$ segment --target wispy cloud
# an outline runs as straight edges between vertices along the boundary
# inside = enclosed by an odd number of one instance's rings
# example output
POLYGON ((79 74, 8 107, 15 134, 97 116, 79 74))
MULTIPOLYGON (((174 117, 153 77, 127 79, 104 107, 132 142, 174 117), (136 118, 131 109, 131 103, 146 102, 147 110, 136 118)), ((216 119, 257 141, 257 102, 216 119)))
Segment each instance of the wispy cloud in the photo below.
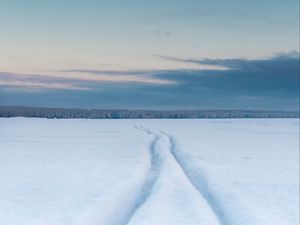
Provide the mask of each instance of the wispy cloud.
POLYGON ((75 79, 56 77, 45 75, 40 75, 24 74, 18 73, 0 72, 0 87, 8 88, 21 89, 33 91, 34 90, 47 89, 51 89, 74 90, 84 90, 89 88, 81 84, 75 79))
POLYGON ((16 89, 16 90, 21 88, 22 90, 31 91, 35 91, 51 89, 62 90, 88 90, 91 88, 79 86, 68 83, 50 83, 52 84, 40 82, 34 81, 35 82, 29 81, 12 81, 14 82, 8 81, 0 81, 0 87, 12 89, 16 89))
POLYGON ((85 73, 99 75, 103 75, 120 76, 127 76, 146 75, 150 75, 156 72, 156 70, 109 70, 91 69, 79 69, 73 68, 75 69, 71 69, 61 70, 61 72, 76 73, 85 73))
POLYGON ((233 12, 227 11, 228 12, 217 10, 219 11, 215 11, 211 9, 199 8, 194 8, 196 9, 192 9, 180 10, 178 11, 173 13, 173 15, 183 19, 186 20, 200 20, 206 18, 206 19, 223 18, 229 20, 259 20, 260 22, 272 24, 298 24, 299 22, 298 18, 296 17, 287 17, 283 18, 278 16, 276 17, 269 16, 257 13, 248 13, 242 12, 242 13, 238 11, 237 12, 233 12))
POLYGON ((172 36, 171 32, 164 30, 158 29, 154 29, 154 31, 153 31, 155 35, 167 37, 171 37, 172 36))
POLYGON ((260 65, 258 64, 264 64, 264 63, 269 61, 271 62, 276 61, 283 62, 291 60, 295 60, 299 59, 299 52, 295 51, 289 51, 291 52, 282 53, 278 53, 274 56, 270 58, 260 59, 250 59, 236 58, 214 59, 204 58, 200 59, 188 58, 182 58, 169 56, 161 55, 155 55, 163 59, 178 62, 182 62, 200 65, 205 65, 216 66, 220 68, 227 69, 240 69, 244 68, 244 69, 248 68, 249 69, 251 68, 256 69, 254 68, 260 65))
POLYGON ((42 74, 24 74, 20 73, 0 72, 0 87, 30 90, 51 89, 74 90, 90 90, 94 89, 98 87, 102 84, 133 84, 156 85, 171 85, 175 84, 175 81, 165 79, 161 79, 156 77, 150 76, 156 72, 152 71, 123 71, 103 70, 105 71, 97 70, 89 70, 75 69, 73 70, 66 70, 60 72, 79 73, 92 74, 97 76, 87 76, 81 75, 81 79, 78 75, 76 76, 65 76, 62 74, 61 76, 57 76, 42 74), (149 76, 142 76, 147 75, 149 76))

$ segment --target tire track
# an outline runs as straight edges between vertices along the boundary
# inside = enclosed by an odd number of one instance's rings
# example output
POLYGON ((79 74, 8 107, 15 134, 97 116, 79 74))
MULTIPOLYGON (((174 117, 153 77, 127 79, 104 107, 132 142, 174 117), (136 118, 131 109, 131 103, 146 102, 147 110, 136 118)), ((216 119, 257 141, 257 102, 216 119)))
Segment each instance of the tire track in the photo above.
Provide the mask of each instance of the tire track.
POLYGON ((167 150, 174 161, 182 171, 186 179, 201 197, 202 199, 206 201, 212 213, 216 218, 220 225, 226 225, 230 224, 225 218, 223 211, 219 204, 217 200, 211 192, 209 188, 206 180, 204 176, 194 176, 199 174, 195 174, 191 167, 187 166, 185 161, 180 158, 177 151, 176 142, 174 138, 170 135, 160 130, 158 134, 144 127, 140 126, 135 126, 136 129, 146 132, 148 134, 153 136, 154 138, 150 146, 151 162, 151 169, 148 176, 149 179, 146 182, 143 189, 142 195, 139 197, 134 209, 127 218, 126 222, 121 224, 125 225, 129 224, 132 218, 135 214, 144 204, 147 200, 151 194, 152 189, 158 177, 161 172, 161 165, 164 161, 161 157, 159 152, 157 152, 156 146, 158 142, 162 137, 166 137, 170 141, 170 146, 168 150, 167 150), (201 179, 198 178, 201 177, 201 179))
POLYGON ((123 225, 129 224, 129 223, 131 219, 139 208, 146 202, 151 193, 152 188, 154 185, 160 172, 161 159, 160 158, 159 154, 156 150, 156 145, 159 140, 161 136, 153 133, 145 128, 141 126, 135 126, 135 128, 144 132, 145 132, 150 135, 153 136, 153 141, 151 142, 149 150, 151 158, 151 167, 149 173, 147 174, 147 178, 142 189, 141 193, 138 197, 135 203, 134 207, 128 214, 127 219, 126 217, 120 225, 125 224, 123 225))
POLYGON ((185 161, 179 155, 177 151, 176 142, 174 138, 168 134, 164 132, 161 132, 169 138, 171 145, 170 153, 171 153, 174 159, 181 168, 187 178, 192 185, 198 192, 207 202, 211 209, 218 219, 219 223, 222 225, 229 225, 230 223, 226 217, 223 209, 218 202, 218 201, 215 196, 214 196, 210 190, 207 180, 203 174, 202 175, 198 169, 196 174, 195 172, 191 166, 187 166, 185 161))
MULTIPOLYGON (((159 131, 160 134, 165 136, 169 139, 171 146, 172 147, 168 150, 173 158, 178 165, 180 167, 187 179, 198 193, 205 199, 214 215, 215 215, 221 225, 226 225, 231 224, 227 220, 225 216, 224 211, 220 205, 219 204, 216 198, 211 192, 208 186, 207 179, 202 174, 197 173, 198 176, 194 176, 197 175, 192 171, 191 167, 186 166, 186 164, 181 158, 183 157, 179 157, 177 151, 176 142, 174 138, 170 135, 163 131, 159 131)), ((147 133, 152 135, 156 135, 155 133, 148 129, 144 128, 143 128, 147 133)))
POLYGON ((135 128, 146 132, 153 137, 146 149, 149 153, 147 156, 146 164, 142 163, 137 169, 140 174, 132 180, 131 180, 121 188, 119 187, 114 190, 109 194, 92 206, 81 215, 79 217, 74 224, 79 225, 85 224, 90 225, 127 225, 136 212, 147 200, 151 194, 152 188, 154 185, 160 172, 161 161, 159 155, 156 151, 156 146, 161 136, 149 132, 141 127, 135 126, 135 128), (103 202, 110 202, 111 204, 107 206, 104 211, 103 202), (101 214, 99 216, 99 210, 102 210, 101 214))

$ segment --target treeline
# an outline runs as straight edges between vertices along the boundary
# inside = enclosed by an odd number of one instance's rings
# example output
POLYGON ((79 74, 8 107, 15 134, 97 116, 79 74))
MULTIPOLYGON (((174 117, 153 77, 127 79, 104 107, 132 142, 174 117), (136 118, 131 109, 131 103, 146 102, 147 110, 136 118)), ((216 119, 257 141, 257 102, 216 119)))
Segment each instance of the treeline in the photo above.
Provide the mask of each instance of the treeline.
POLYGON ((118 110, 96 109, 76 109, 54 108, 28 107, 14 106, 0 106, 0 117, 25 117, 57 119, 81 118, 92 119, 161 119, 198 118, 299 118, 299 112, 295 111, 291 112, 283 111, 263 111, 241 110, 124 110, 122 109, 118 110))

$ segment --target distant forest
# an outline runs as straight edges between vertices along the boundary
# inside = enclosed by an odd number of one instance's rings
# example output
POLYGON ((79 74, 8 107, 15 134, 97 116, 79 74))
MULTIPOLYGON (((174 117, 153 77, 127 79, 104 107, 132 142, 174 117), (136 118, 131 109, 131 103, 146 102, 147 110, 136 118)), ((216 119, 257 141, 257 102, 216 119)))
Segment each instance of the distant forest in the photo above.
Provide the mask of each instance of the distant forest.
POLYGON ((299 118, 299 112, 295 111, 290 112, 284 111, 264 111, 242 110, 132 110, 118 109, 114 110, 104 109, 76 109, 54 108, 31 107, 13 106, 0 106, 0 117, 8 118, 9 117, 25 117, 57 119, 82 118, 91 119, 171 119, 194 118, 299 118))

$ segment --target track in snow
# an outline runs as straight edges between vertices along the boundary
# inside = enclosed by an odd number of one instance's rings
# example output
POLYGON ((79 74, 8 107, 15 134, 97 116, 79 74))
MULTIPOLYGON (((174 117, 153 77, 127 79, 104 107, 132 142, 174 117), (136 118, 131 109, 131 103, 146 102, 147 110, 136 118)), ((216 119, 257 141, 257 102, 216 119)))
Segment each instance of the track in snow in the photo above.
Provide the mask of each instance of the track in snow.
POLYGON ((107 213, 102 214, 96 221, 88 224, 91 225, 103 224, 108 225, 122 225, 151 224, 147 219, 154 219, 154 224, 166 224, 168 221, 161 222, 161 218, 154 212, 149 213, 149 207, 158 209, 161 206, 165 206, 170 210, 175 210, 177 218, 181 216, 194 222, 184 224, 200 224, 194 221, 202 221, 206 224, 211 225, 229 225, 225 222, 222 211, 218 205, 216 200, 207 187, 206 180, 199 181, 199 176, 193 176, 195 175, 188 166, 186 161, 182 161, 179 155, 176 146, 176 141, 169 135, 163 132, 155 132, 140 126, 135 126, 135 128, 144 132, 154 137, 148 147, 149 165, 143 171, 142 179, 135 181, 123 190, 119 198, 113 199, 118 204, 107 213), (179 201, 179 212, 178 205, 174 207, 170 201, 179 201), (170 186, 176 188, 175 192, 169 193, 170 186), (145 214, 144 221, 140 220, 141 212, 145 214), (182 208, 181 204, 188 204, 189 208, 182 208), (189 212, 180 212, 187 210, 189 212))
POLYGON ((141 128, 136 126, 135 128, 145 131, 153 136, 152 140, 147 148, 149 152, 145 152, 145 161, 139 165, 133 173, 137 172, 138 175, 128 179, 128 183, 114 189, 93 205, 83 214, 79 216, 74 225, 83 225, 81 224, 90 225, 124 225, 128 224, 134 214, 144 203, 151 194, 151 190, 157 179, 160 169, 160 163, 159 154, 155 151, 157 150, 156 145, 160 137, 159 135, 152 134, 141 128), (103 202, 109 203, 103 209, 103 202))
POLYGON ((135 210, 131 214, 126 223, 129 224, 131 219, 135 214, 143 205, 151 195, 152 189, 161 171, 162 166, 160 164, 164 163, 165 160, 162 158, 166 157, 171 158, 172 161, 177 164, 178 168, 181 170, 185 177, 184 181, 188 182, 191 187, 195 189, 200 196, 199 200, 200 199, 205 201, 209 207, 212 215, 216 218, 218 224, 223 225, 228 224, 224 221, 224 217, 220 208, 217 204, 215 198, 211 195, 209 190, 207 189, 206 180, 201 181, 197 183, 197 177, 193 177, 191 172, 179 158, 176 152, 176 143, 174 139, 169 135, 164 132, 160 132, 157 134, 150 130, 143 127, 134 126, 138 129, 146 132, 150 135, 154 136, 155 139, 151 146, 150 150, 151 154, 151 162, 152 168, 151 170, 155 170, 155 172, 153 171, 149 174, 154 174, 155 178, 150 179, 150 182, 146 182, 144 192, 140 197, 136 205, 135 210), (156 147, 157 143, 161 138, 167 138, 169 142, 170 146, 165 150, 169 153, 167 156, 162 154, 156 147))
POLYGON ((220 205, 219 206, 218 201, 215 196, 211 193, 207 180, 204 175, 201 174, 201 171, 197 170, 198 171, 194 171, 193 168, 188 165, 186 161, 182 160, 178 155, 177 147, 176 146, 176 142, 173 137, 165 133, 163 134, 167 135, 170 141, 171 145, 171 147, 170 151, 172 155, 185 174, 189 181, 193 186, 199 193, 207 202, 209 205, 211 209, 218 219, 220 224, 222 225, 226 225, 231 224, 227 220, 225 216, 224 211, 220 205))
POLYGON ((135 127, 135 128, 143 131, 146 132, 154 138, 149 147, 149 151, 151 158, 151 167, 149 171, 148 170, 147 178, 142 189, 142 191, 136 200, 135 205, 134 203, 134 208, 132 208, 128 214, 128 215, 120 225, 124 224, 128 224, 131 219, 137 210, 144 204, 147 199, 151 194, 151 192, 152 188, 156 181, 159 174, 160 169, 161 161, 159 158, 159 154, 157 151, 156 145, 161 135, 157 135, 142 127, 136 126, 135 127))

